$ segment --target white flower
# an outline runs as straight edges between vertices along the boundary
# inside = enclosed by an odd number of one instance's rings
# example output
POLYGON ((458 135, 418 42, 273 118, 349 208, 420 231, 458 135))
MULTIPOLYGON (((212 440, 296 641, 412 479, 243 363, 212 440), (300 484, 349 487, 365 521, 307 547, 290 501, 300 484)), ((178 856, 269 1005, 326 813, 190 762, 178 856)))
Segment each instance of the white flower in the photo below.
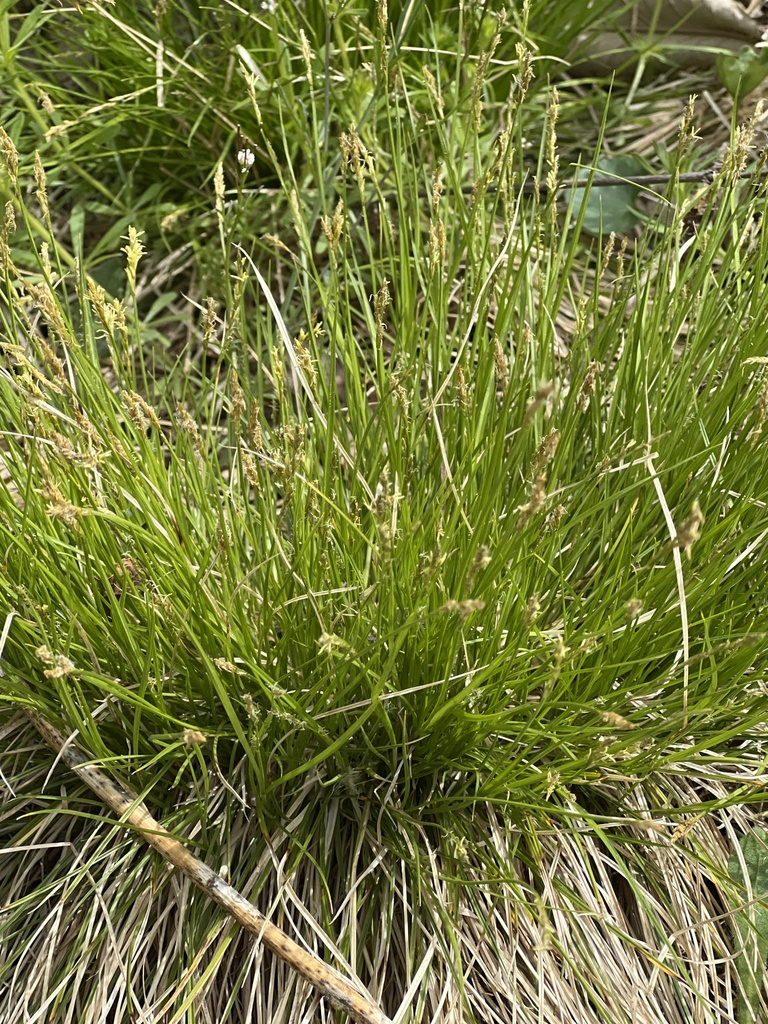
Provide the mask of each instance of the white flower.
POLYGON ((244 173, 254 164, 255 156, 253 152, 248 148, 238 151, 237 156, 237 160, 240 165, 241 169, 244 173))

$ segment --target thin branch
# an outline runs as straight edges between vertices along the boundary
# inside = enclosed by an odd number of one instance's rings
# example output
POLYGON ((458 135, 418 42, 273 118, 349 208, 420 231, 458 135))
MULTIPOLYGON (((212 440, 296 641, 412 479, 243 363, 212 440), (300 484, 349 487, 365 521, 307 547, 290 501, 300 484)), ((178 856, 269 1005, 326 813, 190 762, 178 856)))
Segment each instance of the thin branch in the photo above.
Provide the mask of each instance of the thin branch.
POLYGON ((391 1024, 390 1019, 364 994, 314 954, 303 949, 257 910, 247 899, 173 837, 152 816, 136 794, 113 780, 95 766, 47 720, 30 708, 23 708, 24 712, 46 742, 79 778, 117 815, 141 834, 144 840, 184 874, 241 925, 260 940, 283 961, 359 1024, 391 1024))
MULTIPOLYGON (((591 178, 587 176, 560 180, 552 189, 546 182, 527 177, 518 188, 518 194, 547 196, 550 192, 624 186, 628 185, 655 192, 654 186, 665 186, 674 181, 678 183, 713 183, 721 167, 714 167, 706 170, 676 174, 667 173, 623 176, 617 175, 597 175, 591 178)), ((762 182, 768 175, 768 168, 761 169, 741 172, 737 177, 742 180, 754 178, 762 182)), ((473 194, 478 186, 477 181, 475 184, 462 186, 461 192, 465 195, 473 194)), ((483 191, 485 195, 495 195, 498 191, 498 185, 491 185, 483 191)), ((422 189, 419 193, 420 198, 427 198, 432 193, 422 189)), ((369 205, 376 201, 371 199, 369 205)))
MULTIPOLYGON (((603 188, 632 185, 642 189, 653 190, 653 186, 665 186, 674 181, 678 183, 712 183, 721 169, 719 166, 700 171, 677 174, 667 173, 628 176, 610 175, 600 175, 593 177, 568 178, 557 182, 553 190, 547 183, 529 177, 519 187, 519 192, 526 195, 546 195, 551 191, 559 192, 569 189, 603 188)), ((757 169, 742 171, 737 179, 763 181, 768 177, 768 167, 759 167, 757 169)), ((281 189, 262 189, 246 190, 251 195, 280 195, 281 189)), ((366 206, 370 207, 384 199, 392 198, 389 193, 383 193, 366 200, 366 206)), ((462 186, 461 193, 467 195, 472 194, 478 186, 478 181, 473 184, 462 186)), ((483 191, 485 195, 494 195, 498 190, 497 185, 491 185, 483 191)), ((422 199, 432 195, 431 191, 421 189, 418 194, 422 199)), ((357 205, 353 200, 349 205, 357 205)))
MULTIPOLYGON (((593 188, 632 185, 642 188, 658 185, 666 185, 673 181, 681 183, 712 183, 720 169, 711 168, 706 170, 675 175, 670 173, 627 176, 595 176, 591 180, 587 177, 566 179, 557 183, 556 190, 593 188)), ((743 180, 755 177, 763 179, 768 175, 768 169, 764 168, 759 171, 744 171, 737 176, 743 180)), ((533 193, 537 191, 537 182, 528 179, 522 186, 523 193, 533 193)), ((538 191, 544 195, 550 190, 546 183, 539 182, 538 191)))

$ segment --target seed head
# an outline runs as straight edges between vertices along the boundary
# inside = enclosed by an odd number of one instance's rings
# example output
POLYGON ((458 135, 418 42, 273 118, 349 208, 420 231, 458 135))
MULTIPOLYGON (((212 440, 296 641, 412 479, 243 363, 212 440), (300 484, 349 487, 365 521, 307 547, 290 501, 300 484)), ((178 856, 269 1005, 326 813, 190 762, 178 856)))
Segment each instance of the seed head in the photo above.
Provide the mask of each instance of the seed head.
POLYGON ((120 250, 126 254, 127 260, 126 272, 130 289, 131 291, 135 291, 136 283, 136 273, 139 262, 145 251, 135 227, 131 226, 128 228, 127 245, 120 250))
POLYGON ((10 181, 15 190, 18 185, 18 152, 11 138, 1 126, 0 129, 0 149, 2 151, 10 181))
POLYGON ((616 236, 615 232, 611 232, 602 253, 600 264, 600 271, 598 276, 601 280, 615 251, 616 236))
POLYGON ((464 370, 460 364, 457 368, 457 382, 458 400, 460 409, 465 412, 470 408, 469 395, 464 370))
POLYGON ((375 297, 374 307, 376 330, 376 339, 377 345, 381 345, 383 339, 384 329, 384 318, 390 303, 391 299, 388 287, 388 281, 385 277, 375 297))
POLYGON ((538 594, 534 593, 527 601, 524 617, 525 626, 530 626, 533 621, 537 618, 541 610, 541 607, 538 594))
POLYGON ((214 177, 215 208, 220 217, 223 215, 224 207, 225 185, 223 165, 220 161, 215 170, 214 177))
POLYGON ((204 353, 207 353, 209 347, 216 334, 216 304, 214 298, 210 297, 206 300, 206 308, 202 320, 202 344, 204 353))
POLYGON ((558 447, 561 434, 559 430, 553 428, 545 435, 533 457, 529 469, 529 476, 534 477, 551 462, 554 457, 558 447))
POLYGON ((224 658, 214 658, 213 661, 216 666, 223 671, 234 674, 242 674, 242 671, 232 662, 224 658))
POLYGON ((532 487, 528 502, 520 509, 517 525, 518 529, 522 530, 528 523, 533 516, 540 508, 543 503, 546 496, 546 484, 547 476, 543 471, 536 479, 532 487))
POLYGON ((591 397, 595 392, 596 388, 596 378, 597 372, 601 369, 600 364, 593 360, 590 364, 588 371, 582 384, 577 399, 577 407, 580 412, 586 412, 589 406, 591 397))
MULTIPOLYGON (((68 327, 63 317, 61 308, 47 280, 39 286, 27 281, 25 287, 53 334, 65 345, 76 348, 79 344, 68 327)), ((54 372, 59 379, 66 380, 62 365, 54 356, 51 360, 51 364, 55 367, 54 372)), ((44 338, 38 338, 38 343, 47 361, 50 348, 44 338)))
POLYGON ((344 223, 344 207, 343 200, 339 199, 333 215, 331 219, 324 217, 321 218, 321 227, 328 243, 329 249, 332 254, 336 253, 343 233, 344 223))
POLYGON ((307 81, 311 89, 313 85, 312 60, 312 54, 309 42, 303 30, 300 28, 299 35, 303 59, 305 64, 307 81))
POLYGON ((249 483, 259 495, 262 493, 261 481, 259 476, 257 464, 247 450, 241 446, 240 451, 240 455, 245 476, 249 483))
POLYGON ((471 593, 477 575, 485 569, 491 563, 491 558, 489 548, 482 544, 478 549, 474 557, 466 578, 464 587, 465 593, 471 593))
POLYGON ((558 529, 562 520, 568 514, 565 505, 559 504, 546 516, 544 523, 544 529, 548 532, 553 532, 558 529))
POLYGON ((197 424, 184 403, 180 402, 177 406, 177 421, 181 430, 188 435, 192 443, 198 458, 202 459, 203 451, 203 442, 197 424))
POLYGON ((551 194, 556 188, 559 165, 559 159, 557 153, 557 141, 556 126, 559 114, 559 95, 557 89, 553 88, 547 113, 545 133, 545 141, 546 159, 549 166, 547 177, 547 185, 551 194))
POLYGON ((349 133, 342 133, 340 137, 340 144, 344 167, 351 166, 355 175, 360 193, 364 194, 365 180, 365 167, 369 161, 367 151, 359 136, 355 124, 350 126, 349 133))
POLYGON ((408 425, 408 396, 406 390, 400 382, 400 378, 396 374, 392 374, 390 379, 391 383, 392 393, 399 407, 401 417, 404 425, 408 425))
POLYGON ((692 545, 699 539, 701 528, 704 522, 704 517, 701 511, 698 501, 694 501, 690 515, 684 521, 678 529, 677 535, 674 542, 674 546, 684 550, 690 560, 692 545))
POLYGON ((346 649, 348 646, 347 642, 341 637, 335 634, 330 633, 323 631, 318 638, 318 644, 323 654, 328 654, 335 649, 340 650, 346 649))
POLYGON ((38 101, 42 109, 48 114, 53 114, 56 109, 49 95, 39 86, 37 90, 38 97, 38 101))
POLYGON ((517 93, 515 97, 515 101, 519 106, 523 102, 534 77, 533 68, 533 53, 522 44, 519 41, 516 45, 516 53, 519 67, 519 71, 516 79, 517 93))
POLYGON ((437 83, 429 67, 423 66, 422 70, 428 90, 441 120, 444 118, 444 100, 438 88, 437 83))
POLYGON ((45 670, 44 675, 48 678, 56 679, 65 677, 75 671, 75 665, 70 659, 60 654, 55 656, 53 667, 45 670))
POLYGON ((46 514, 52 518, 58 518, 62 520, 76 531, 78 530, 78 518, 86 513, 86 509, 74 506, 65 500, 59 502, 52 502, 47 505, 46 510, 46 514))
POLYGON ((429 262, 430 270, 434 272, 444 263, 446 251, 445 226, 442 220, 437 220, 430 223, 429 232, 429 262))
POLYGON ((481 600, 469 599, 461 601, 449 600, 438 610, 442 613, 453 614, 458 614, 463 622, 475 612, 485 609, 485 602, 481 600))
POLYGON ((206 735, 198 730, 194 729, 186 729, 182 734, 182 741, 186 747, 199 746, 204 745, 207 741, 206 735))
POLYGON ((150 425, 160 433, 161 429, 160 423, 155 411, 151 408, 143 397, 136 392, 123 390, 120 395, 128 410, 130 416, 140 432, 145 432, 150 425))
POLYGON ((45 220, 48 221, 50 216, 47 193, 45 173, 39 153, 36 149, 34 156, 34 176, 37 187, 36 196, 45 220))
POLYGON ((606 711, 601 713, 600 717, 605 723, 614 728, 625 731, 632 730, 636 728, 634 724, 618 714, 613 712, 606 711))
POLYGON ((264 452, 263 438, 259 418, 260 412, 260 408, 258 403, 254 401, 251 410, 249 418, 249 431, 254 449, 258 453, 264 452))
POLYGON ((306 343, 311 340, 309 334, 302 328, 294 341, 298 363, 306 375, 309 386, 314 393, 317 393, 317 387, 318 379, 316 367, 306 343))

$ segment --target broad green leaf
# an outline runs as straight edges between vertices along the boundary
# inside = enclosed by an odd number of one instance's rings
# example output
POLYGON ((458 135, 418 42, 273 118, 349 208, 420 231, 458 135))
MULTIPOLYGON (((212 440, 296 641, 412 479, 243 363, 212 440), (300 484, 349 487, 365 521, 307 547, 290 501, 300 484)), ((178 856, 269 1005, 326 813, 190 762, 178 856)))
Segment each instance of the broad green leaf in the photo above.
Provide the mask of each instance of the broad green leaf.
MULTIPOLYGON (((641 188, 629 182, 605 187, 596 186, 591 189, 584 200, 577 191, 574 207, 574 211, 578 211, 582 201, 586 202, 586 208, 582 225, 582 229, 589 234, 595 236, 612 232, 619 234, 629 234, 641 220, 641 216, 634 205, 641 188)), ((596 171, 596 177, 612 176, 618 179, 635 177, 645 173, 645 167, 639 159, 631 156, 615 156, 599 161, 596 171)), ((592 171, 585 169, 579 173, 579 180, 586 180, 592 171)))
POLYGON ((759 51, 750 46, 746 46, 734 54, 724 54, 718 57, 717 64, 718 74, 723 84, 731 95, 736 99, 740 99, 747 95, 759 86, 768 74, 768 53, 765 49, 759 51))

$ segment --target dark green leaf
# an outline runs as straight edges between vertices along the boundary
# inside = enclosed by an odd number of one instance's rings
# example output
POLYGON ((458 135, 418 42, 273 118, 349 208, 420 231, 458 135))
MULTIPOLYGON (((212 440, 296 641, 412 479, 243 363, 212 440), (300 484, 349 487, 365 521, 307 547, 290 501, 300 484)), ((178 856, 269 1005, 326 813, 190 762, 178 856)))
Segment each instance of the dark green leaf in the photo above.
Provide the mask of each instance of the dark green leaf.
POLYGON ((718 57, 717 64, 717 71, 723 84, 731 95, 736 98, 742 98, 758 87, 768 74, 768 52, 764 50, 759 51, 750 46, 746 46, 734 54, 724 54, 718 57))

